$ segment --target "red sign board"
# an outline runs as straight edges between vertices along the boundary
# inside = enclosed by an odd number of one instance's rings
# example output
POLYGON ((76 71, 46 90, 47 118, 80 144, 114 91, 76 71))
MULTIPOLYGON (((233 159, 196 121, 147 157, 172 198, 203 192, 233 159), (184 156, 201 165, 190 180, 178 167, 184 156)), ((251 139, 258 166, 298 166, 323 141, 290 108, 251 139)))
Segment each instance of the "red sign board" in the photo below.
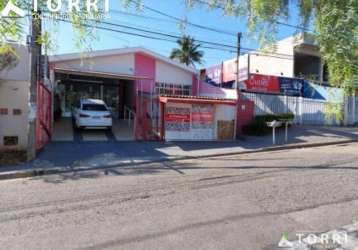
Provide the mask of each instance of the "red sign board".
POLYGON ((250 91, 259 92, 263 92, 280 93, 280 86, 279 82, 278 77, 274 76, 263 75, 255 74, 251 74, 249 79, 245 81, 245 85, 246 90, 250 91))
POLYGON ((214 119, 213 114, 214 113, 193 113, 192 116, 192 121, 195 122, 203 122, 205 123, 209 122, 213 122, 214 119))
POLYGON ((190 114, 166 114, 165 117, 165 121, 170 122, 190 122, 190 114))

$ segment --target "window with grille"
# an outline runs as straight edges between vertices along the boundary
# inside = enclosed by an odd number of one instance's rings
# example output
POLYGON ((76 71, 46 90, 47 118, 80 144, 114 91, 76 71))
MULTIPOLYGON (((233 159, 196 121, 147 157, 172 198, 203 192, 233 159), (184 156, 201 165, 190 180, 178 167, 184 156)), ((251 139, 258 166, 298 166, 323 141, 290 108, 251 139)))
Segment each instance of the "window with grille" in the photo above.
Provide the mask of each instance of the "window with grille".
POLYGON ((14 146, 18 145, 18 136, 4 136, 3 139, 3 145, 6 146, 14 146))
POLYGON ((165 95, 182 95, 187 96, 191 95, 191 86, 189 85, 182 85, 166 83, 157 82, 156 85, 156 89, 158 94, 165 95))

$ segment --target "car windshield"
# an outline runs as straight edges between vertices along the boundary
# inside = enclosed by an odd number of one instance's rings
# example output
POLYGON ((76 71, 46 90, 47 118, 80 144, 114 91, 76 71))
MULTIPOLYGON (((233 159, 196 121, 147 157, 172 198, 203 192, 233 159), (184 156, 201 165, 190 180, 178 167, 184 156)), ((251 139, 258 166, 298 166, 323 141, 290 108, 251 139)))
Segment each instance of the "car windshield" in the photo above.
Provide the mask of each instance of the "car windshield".
POLYGON ((105 105, 99 104, 83 104, 83 106, 82 110, 89 111, 107 111, 107 107, 106 109, 105 105))

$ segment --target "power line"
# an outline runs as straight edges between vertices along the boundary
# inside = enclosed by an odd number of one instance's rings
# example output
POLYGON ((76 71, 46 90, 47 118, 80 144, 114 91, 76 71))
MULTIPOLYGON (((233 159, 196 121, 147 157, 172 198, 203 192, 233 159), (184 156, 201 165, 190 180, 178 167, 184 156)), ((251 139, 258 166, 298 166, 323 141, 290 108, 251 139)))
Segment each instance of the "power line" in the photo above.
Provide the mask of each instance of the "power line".
MULTIPOLYGON (((177 42, 176 40, 172 40, 168 38, 155 37, 153 36, 141 34, 125 31, 109 28, 107 27, 97 26, 86 24, 81 24, 82 26, 90 28, 95 28, 97 29, 109 31, 123 34, 128 35, 140 37, 150 39, 164 41, 176 43, 177 42)), ((234 52, 233 50, 215 47, 205 46, 199 46, 202 48, 218 50, 226 51, 230 52, 234 52)), ((71 21, 62 19, 56 19, 59 21, 68 23, 72 23, 71 21)))
MULTIPOLYGON (((140 25, 133 23, 127 22, 117 19, 111 18, 111 22, 116 24, 120 24, 130 26, 135 28, 139 28, 144 29, 147 31, 155 31, 164 33, 176 36, 178 36, 182 37, 185 33, 179 32, 166 31, 161 29, 159 29, 154 26, 150 26, 140 25)), ((207 37, 195 37, 198 39, 206 40, 207 37)), ((231 43, 231 41, 227 39, 228 43, 231 43)), ((221 41, 219 42, 222 42, 222 38, 221 41)))
MULTIPOLYGON (((150 34, 143 34, 120 30, 101 26, 96 26, 88 24, 81 24, 84 26, 90 28, 95 28, 108 31, 115 32, 127 35, 135 36, 154 40, 165 41, 169 42, 176 43, 180 37, 167 34, 160 32, 154 32, 146 30, 135 28, 130 26, 117 24, 106 22, 101 22, 101 23, 112 26, 133 29, 137 31, 144 32, 150 34), (168 38, 153 36, 153 34, 168 37, 168 38)), ((232 53, 236 53, 236 47, 230 45, 212 42, 197 40, 197 41, 202 43, 211 45, 212 46, 202 45, 201 44, 201 48, 208 49, 224 51, 232 53)), ((253 54, 269 57, 279 58, 288 60, 292 58, 292 55, 284 54, 280 54, 287 57, 281 57, 277 54, 278 56, 274 53, 259 52, 254 49, 242 48, 243 50, 248 51, 255 51, 255 53, 253 54)), ((68 23, 71 23, 71 21, 62 19, 57 19, 57 20, 68 23)))
POLYGON ((232 31, 225 30, 217 28, 205 26, 199 24, 193 23, 187 20, 182 19, 177 17, 158 10, 150 7, 144 4, 140 4, 139 2, 135 0, 133 0, 130 2, 137 4, 139 4, 145 9, 157 14, 161 15, 179 22, 185 23, 194 27, 199 28, 204 30, 208 30, 213 32, 217 32, 217 33, 229 35, 237 37, 236 36, 236 32, 232 31))
MULTIPOLYGON (((103 21, 101 23, 112 26, 124 28, 147 33, 163 36, 178 39, 182 38, 178 35, 173 35, 166 33, 162 32, 152 31, 140 28, 138 28, 131 26, 108 22, 103 21)), ((197 42, 210 45, 223 47, 233 49, 238 48, 232 45, 215 42, 200 40, 196 39, 197 42)), ((292 55, 279 53, 275 53, 259 52, 255 49, 242 47, 243 50, 252 52, 253 51, 254 51, 258 54, 270 54, 274 55, 292 57, 292 55)))

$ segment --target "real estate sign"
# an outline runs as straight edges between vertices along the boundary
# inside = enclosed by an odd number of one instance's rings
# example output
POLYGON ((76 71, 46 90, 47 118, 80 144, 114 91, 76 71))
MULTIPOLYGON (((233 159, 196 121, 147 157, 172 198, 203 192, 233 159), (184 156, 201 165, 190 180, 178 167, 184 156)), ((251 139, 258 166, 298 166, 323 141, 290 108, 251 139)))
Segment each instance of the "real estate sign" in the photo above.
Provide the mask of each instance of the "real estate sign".
POLYGON ((191 140, 193 139, 210 140, 214 139, 215 119, 215 109, 213 105, 201 104, 181 104, 178 103, 174 104, 169 104, 166 108, 164 119, 165 120, 166 138, 170 140, 191 140))

